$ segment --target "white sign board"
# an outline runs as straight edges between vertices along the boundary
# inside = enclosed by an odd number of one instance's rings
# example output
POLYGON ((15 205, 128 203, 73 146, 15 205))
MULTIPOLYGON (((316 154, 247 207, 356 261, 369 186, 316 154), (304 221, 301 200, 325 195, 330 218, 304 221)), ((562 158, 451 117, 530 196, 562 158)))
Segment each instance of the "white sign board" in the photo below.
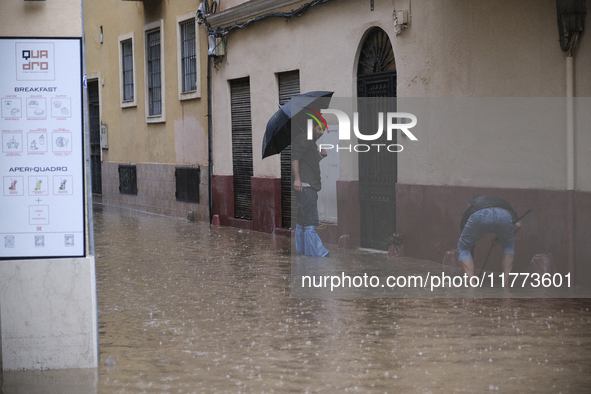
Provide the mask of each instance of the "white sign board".
POLYGON ((84 170, 81 53, 81 40, 77 38, 69 39, 0 38, 0 134, 2 146, 0 152, 0 173, 2 188, 0 195, 0 258, 63 257, 80 257, 85 255, 84 170))

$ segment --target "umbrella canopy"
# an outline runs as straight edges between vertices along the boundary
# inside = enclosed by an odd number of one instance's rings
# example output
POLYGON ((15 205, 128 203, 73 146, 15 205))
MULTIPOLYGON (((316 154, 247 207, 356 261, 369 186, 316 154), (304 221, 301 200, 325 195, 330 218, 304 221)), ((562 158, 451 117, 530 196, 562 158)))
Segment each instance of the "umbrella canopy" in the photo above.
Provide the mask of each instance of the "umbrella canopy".
POLYGON ((329 91, 314 91, 295 96, 281 107, 270 119, 267 124, 262 146, 263 158, 279 153, 291 144, 292 136, 292 119, 305 109, 310 108, 315 109, 315 107, 328 104, 327 99, 330 99, 334 93, 329 91))

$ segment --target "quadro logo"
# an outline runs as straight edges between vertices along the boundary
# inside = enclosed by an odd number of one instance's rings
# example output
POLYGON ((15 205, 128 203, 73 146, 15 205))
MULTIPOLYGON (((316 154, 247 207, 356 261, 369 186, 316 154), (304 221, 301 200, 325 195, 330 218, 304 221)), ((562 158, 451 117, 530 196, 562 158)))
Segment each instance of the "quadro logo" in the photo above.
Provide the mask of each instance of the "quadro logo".
MULTIPOLYGON (((362 133, 359 129, 359 116, 358 112, 353 112, 353 131, 355 136, 361 141, 375 141, 382 137, 384 130, 384 123, 386 123, 386 141, 393 141, 393 132, 399 130, 412 141, 418 141, 410 129, 417 124, 417 120, 416 116, 410 113, 402 112, 389 112, 385 113, 381 112, 377 113, 378 119, 378 130, 369 134, 362 133), (400 119, 411 120, 407 123, 395 122, 400 119)), ((319 113, 306 107, 313 113, 305 113, 312 118, 307 120, 307 136, 308 140, 312 140, 314 136, 314 120, 321 128, 327 124, 322 114, 333 114, 337 117, 338 125, 339 141, 351 141, 351 122, 349 117, 345 112, 334 109, 321 109, 319 113)), ((399 144, 383 144, 371 143, 373 144, 339 145, 335 146, 331 144, 319 144, 319 149, 336 149, 337 152, 341 150, 360 152, 367 152, 373 149, 380 151, 381 147, 389 152, 402 152, 403 146, 399 144)))
POLYGON ((53 43, 23 42, 15 43, 16 67, 16 80, 23 81, 49 81, 55 79, 55 52, 53 43))

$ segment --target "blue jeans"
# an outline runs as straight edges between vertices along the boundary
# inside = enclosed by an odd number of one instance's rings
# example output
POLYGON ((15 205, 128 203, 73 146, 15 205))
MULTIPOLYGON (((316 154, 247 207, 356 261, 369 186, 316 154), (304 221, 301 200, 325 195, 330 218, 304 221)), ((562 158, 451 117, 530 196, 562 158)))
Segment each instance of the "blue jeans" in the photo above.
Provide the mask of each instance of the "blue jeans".
POLYGON ((509 212, 500 208, 488 208, 477 211, 470 216, 463 230, 458 243, 459 261, 473 260, 471 250, 479 239, 486 233, 493 233, 498 237, 503 248, 503 254, 514 254, 514 235, 512 218, 509 212))

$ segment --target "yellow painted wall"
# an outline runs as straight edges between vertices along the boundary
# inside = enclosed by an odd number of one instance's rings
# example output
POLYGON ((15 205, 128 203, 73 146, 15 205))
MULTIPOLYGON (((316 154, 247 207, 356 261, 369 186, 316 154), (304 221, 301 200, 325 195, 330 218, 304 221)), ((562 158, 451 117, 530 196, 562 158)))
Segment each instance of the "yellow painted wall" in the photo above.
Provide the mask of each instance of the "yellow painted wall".
MULTIPOLYGON (((183 101, 178 98, 176 16, 196 11, 198 4, 192 1, 152 2, 109 0, 100 2, 84 0, 87 59, 87 74, 96 76, 100 73, 101 122, 108 125, 109 150, 103 150, 103 160, 112 162, 157 163, 201 165, 207 165, 207 121, 206 52, 201 51, 201 98, 183 101), (150 124, 146 123, 144 37, 144 25, 163 20, 162 41, 164 48, 165 122, 150 124), (121 108, 120 99, 119 54, 119 36, 134 32, 135 78, 137 107, 121 108), (103 44, 99 43, 100 26, 103 26, 103 44)), ((203 49, 207 47, 206 36, 200 27, 200 44, 203 49)))
POLYGON ((0 36, 15 37, 82 37, 82 23, 81 0, 62 0, 40 1, 4 0, 0 2, 0 36))

